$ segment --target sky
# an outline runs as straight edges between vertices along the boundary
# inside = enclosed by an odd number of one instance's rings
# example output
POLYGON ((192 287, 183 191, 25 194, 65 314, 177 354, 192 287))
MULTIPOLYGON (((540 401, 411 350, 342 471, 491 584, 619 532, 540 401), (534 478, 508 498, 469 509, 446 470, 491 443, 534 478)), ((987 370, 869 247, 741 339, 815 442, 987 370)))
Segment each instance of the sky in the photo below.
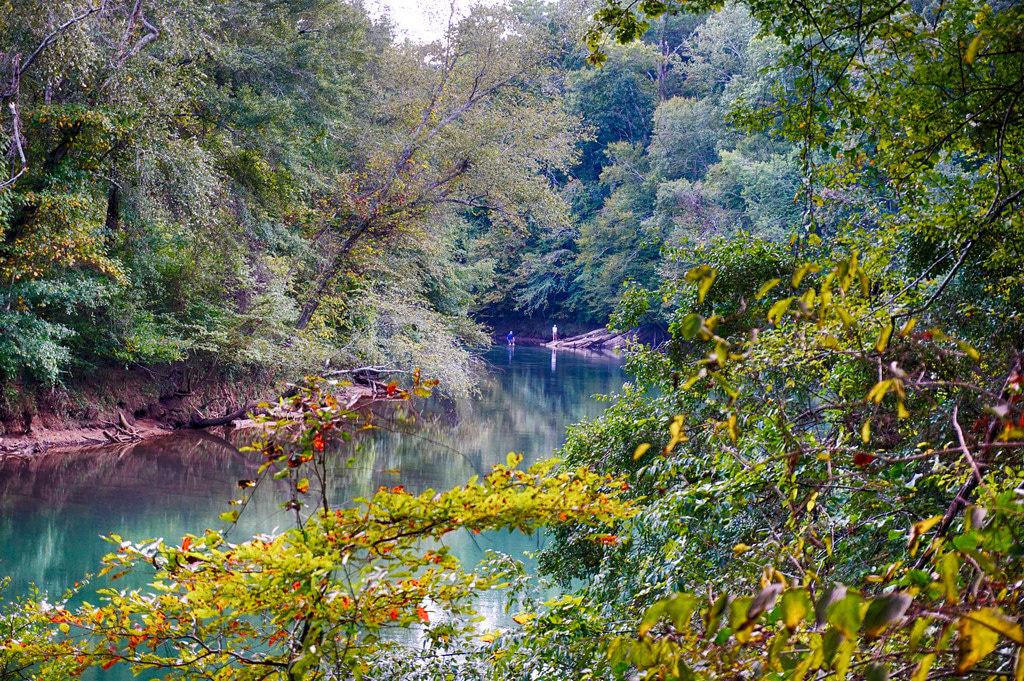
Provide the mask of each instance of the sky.
MULTIPOLYGON (((401 33, 413 40, 426 42, 439 38, 446 27, 451 13, 451 0, 366 0, 365 4, 373 16, 388 13, 401 33)), ((471 3, 470 0, 454 0, 456 12, 464 12, 471 3)))

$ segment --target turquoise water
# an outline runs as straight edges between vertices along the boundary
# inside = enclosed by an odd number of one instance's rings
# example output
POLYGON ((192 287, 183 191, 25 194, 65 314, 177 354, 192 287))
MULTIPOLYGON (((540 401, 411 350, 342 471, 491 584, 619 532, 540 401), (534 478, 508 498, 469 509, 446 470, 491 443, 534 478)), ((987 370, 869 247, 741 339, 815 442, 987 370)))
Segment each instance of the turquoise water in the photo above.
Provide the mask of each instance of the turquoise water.
MULTIPOLYGON (((184 533, 222 526, 217 516, 229 508, 228 501, 237 494, 237 480, 254 477, 259 460, 239 452, 234 443, 211 433, 178 433, 135 445, 44 454, 31 459, 0 462, 0 574, 13 578, 8 598, 25 592, 31 582, 51 593, 59 593, 96 568, 110 546, 99 537, 115 532, 128 539, 162 538, 177 542, 184 533)), ((371 492, 381 485, 403 485, 411 491, 451 488, 503 461, 511 450, 525 455, 526 463, 548 457, 562 445, 567 425, 600 413, 605 406, 592 396, 617 392, 625 377, 617 359, 523 347, 514 350, 496 346, 483 357, 490 368, 481 381, 479 396, 462 400, 429 399, 414 413, 392 410, 377 421, 383 429, 361 440, 353 451, 339 452, 331 471, 328 496, 334 506, 371 492)), ((253 533, 289 527, 293 518, 278 507, 287 496, 284 488, 266 484, 247 509, 230 537, 238 541, 253 533)), ((450 543, 465 563, 474 564, 489 548, 518 556, 537 547, 541 538, 499 532, 477 536, 457 534, 450 543)), ((501 621, 501 595, 480 602, 481 613, 492 623, 501 621)), ((86 588, 85 595, 106 583, 100 580, 86 588)), ((107 672, 103 679, 124 678, 107 672)))

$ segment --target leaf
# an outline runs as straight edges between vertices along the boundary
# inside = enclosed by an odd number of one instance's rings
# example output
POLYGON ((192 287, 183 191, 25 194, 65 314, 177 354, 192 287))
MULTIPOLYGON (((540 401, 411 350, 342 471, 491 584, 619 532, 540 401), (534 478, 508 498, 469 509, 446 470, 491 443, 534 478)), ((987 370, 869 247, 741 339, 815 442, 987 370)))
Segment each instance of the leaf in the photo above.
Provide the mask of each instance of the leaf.
POLYGON ((885 379, 875 384, 866 396, 866 401, 872 402, 879 404, 892 386, 893 384, 892 379, 885 379))
POLYGON ((834 626, 845 636, 851 639, 855 637, 861 626, 862 622, 861 608, 862 598, 857 594, 848 594, 834 603, 827 610, 827 621, 834 626))
POLYGON ((917 522, 912 526, 908 544, 911 548, 916 548, 916 545, 920 538, 942 520, 943 515, 936 515, 917 522))
POLYGON ((666 603, 665 611, 675 628, 680 631, 684 631, 688 629, 693 614, 696 610, 700 603, 700 599, 692 595, 681 593, 673 595, 666 603))
POLYGON ((781 278, 774 278, 764 283, 758 290, 755 296, 755 300, 761 300, 773 289, 781 283, 781 278))
POLYGON ((537 616, 533 613, 520 613, 511 617, 512 620, 518 624, 525 625, 537 616))
POLYGON ((849 669, 852 658, 856 645, 856 640, 847 638, 842 640, 837 647, 837 653, 833 665, 836 675, 836 681, 843 681, 849 669))
POLYGON ((926 681, 929 672, 936 659, 936 655, 933 653, 922 656, 911 677, 911 681, 926 681))
POLYGON ((881 330, 875 345, 875 350, 880 353, 884 352, 888 346, 893 330, 891 323, 885 325, 881 330))
POLYGON ((825 624, 827 620, 827 613, 831 605, 846 595, 847 589, 845 585, 837 583, 833 585, 826 591, 822 595, 815 606, 816 623, 819 627, 825 624))
POLYGON ((862 426, 860 432, 861 439, 864 444, 869 444, 871 437, 871 420, 867 419, 862 426))
POLYGON ((865 298, 869 297, 870 293, 870 287, 869 280, 865 272, 861 269, 857 269, 856 274, 860 282, 861 290, 862 294, 865 298))
POLYGON ((811 610, 811 602, 809 594, 806 588, 789 589, 782 595, 781 602, 781 614, 784 625, 791 631, 795 630, 798 625, 807 615, 811 610))
POLYGON ((745 643, 750 640, 753 627, 753 621, 747 616, 753 599, 750 597, 738 597, 730 603, 729 625, 738 642, 745 643))
POLYGON ((969 64, 973 64, 974 61, 984 41, 984 32, 979 32, 972 40, 968 46, 964 57, 964 61, 969 64))
POLYGON ((894 622, 902 617, 906 612, 913 600, 911 596, 904 593, 893 593, 872 600, 865 613, 863 623, 865 635, 869 639, 876 638, 894 622))
POLYGON ((792 288, 796 289, 808 273, 814 273, 820 271, 821 267, 812 263, 806 263, 797 269, 792 278, 792 288))
POLYGON ((708 275, 701 279, 698 285, 698 302, 703 303, 706 295, 716 278, 717 274, 712 270, 708 275))
POLYGON ((219 517, 220 520, 226 523, 232 523, 236 522, 239 516, 239 510, 232 510, 220 514, 219 517))
POLYGON ((957 604, 959 601, 958 579, 959 565, 959 560, 957 556, 954 552, 947 552, 940 559, 938 567, 943 589, 944 598, 951 604, 957 604))
POLYGON ((780 300, 774 303, 769 310, 766 316, 767 320, 774 324, 778 324, 781 320, 782 316, 786 314, 795 298, 793 297, 789 297, 780 300))
POLYGON ((722 593, 709 607, 704 619, 705 627, 705 637, 709 639, 713 637, 718 630, 722 616, 729 602, 729 597, 727 593, 722 593))
POLYGON ((422 607, 417 607, 416 612, 417 616, 421 622, 428 623, 430 620, 428 611, 422 607))
POLYGON ((704 324, 704 320, 701 315, 694 313, 690 313, 683 318, 679 323, 679 330, 684 339, 689 340, 696 338, 704 324))
POLYGON ((756 595, 751 603, 747 616, 749 620, 754 620, 764 612, 772 608, 783 588, 782 584, 775 582, 765 587, 756 595))
POLYGON ((1024 629, 1014 620, 1004 614, 1000 609, 990 607, 980 609, 965 616, 974 622, 984 626, 1019 645, 1024 645, 1024 629))
POLYGON ((962 674, 969 670, 996 648, 999 640, 999 634, 993 629, 983 624, 974 617, 977 613, 970 615, 964 615, 958 622, 957 629, 959 636, 959 654, 957 668, 957 673, 962 674))
POLYGON ((303 478, 296 483, 296 490, 300 493, 304 494, 309 491, 310 483, 307 478, 303 478))
POLYGON ((658 622, 665 611, 667 600, 659 600, 653 604, 645 611, 638 628, 638 635, 642 637, 646 635, 654 625, 658 622))
POLYGON ((643 443, 638 445, 634 451, 633 456, 633 461, 639 460, 651 447, 650 443, 643 443))
POLYGON ((663 449, 663 453, 667 455, 673 451, 678 444, 689 441, 683 429, 684 415, 676 415, 673 419, 669 426, 670 436, 670 440, 663 449))
POLYGON ((732 547, 733 556, 738 556, 752 549, 752 547, 746 544, 742 543, 738 543, 732 547))
POLYGON ((979 361, 981 357, 980 352, 972 346, 964 341, 958 340, 957 344, 964 353, 971 359, 975 361, 979 361))
POLYGON ((874 663, 869 666, 866 671, 865 676, 865 681, 888 681, 889 677, 888 669, 886 668, 884 664, 874 663))
POLYGON ((853 324, 853 319, 849 312, 842 306, 838 306, 834 308, 839 316, 844 328, 850 328, 853 324))

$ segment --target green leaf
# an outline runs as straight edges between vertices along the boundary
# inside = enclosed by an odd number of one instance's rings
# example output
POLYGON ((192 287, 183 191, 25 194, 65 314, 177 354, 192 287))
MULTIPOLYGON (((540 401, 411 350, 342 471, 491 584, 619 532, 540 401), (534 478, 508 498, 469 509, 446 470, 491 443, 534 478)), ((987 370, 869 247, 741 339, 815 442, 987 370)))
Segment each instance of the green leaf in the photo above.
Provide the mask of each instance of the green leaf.
POLYGON ((730 605, 729 625, 738 642, 745 643, 749 641, 753 627, 753 622, 748 619, 748 613, 753 600, 751 597, 739 597, 732 601, 730 605))
POLYGON ((959 557, 953 552, 947 552, 941 558, 938 566, 945 599, 951 604, 957 604, 959 601, 958 579, 959 565, 959 557))
POLYGON ((704 617, 705 629, 705 637, 711 639, 718 630, 722 616, 729 602, 729 597, 727 593, 722 593, 709 607, 704 617))
POLYGON ((894 622, 904 615, 912 602, 912 597, 903 593, 893 593, 872 600, 864 616, 863 624, 865 635, 870 639, 877 637, 894 622))
POLYGON ((236 522, 239 516, 239 510, 232 510, 220 514, 219 517, 220 520, 226 523, 232 523, 236 522))
POLYGON ((680 593, 673 596, 666 602, 665 609, 666 614, 672 622, 673 626, 679 631, 684 631, 688 630, 692 616, 701 602, 699 598, 689 594, 680 593))
POLYGON ((836 654, 833 665, 836 676, 836 681, 843 681, 849 669, 854 651, 855 651, 856 643, 855 639, 845 638, 838 645, 836 654))
POLYGON ((869 665, 866 671, 865 676, 866 681, 888 681, 889 677, 888 670, 884 664, 875 663, 870 665, 869 665))
POLYGON ((861 607, 862 599, 858 594, 848 594, 831 605, 828 609, 827 616, 828 622, 837 628, 846 638, 854 638, 861 627, 862 621, 861 607))
POLYGON ((809 594, 806 588, 789 589, 782 595, 781 602, 781 609, 782 619, 784 624, 788 630, 793 631, 811 610, 811 602, 809 594))
POLYGON ((845 585, 837 583, 833 585, 822 594, 815 606, 816 623, 819 627, 824 625, 827 621, 828 609, 836 602, 846 595, 847 589, 845 585))
POLYGON ((704 323, 704 319, 701 315, 694 313, 690 313, 680 320, 678 327, 683 338, 687 340, 692 340, 697 337, 704 323))

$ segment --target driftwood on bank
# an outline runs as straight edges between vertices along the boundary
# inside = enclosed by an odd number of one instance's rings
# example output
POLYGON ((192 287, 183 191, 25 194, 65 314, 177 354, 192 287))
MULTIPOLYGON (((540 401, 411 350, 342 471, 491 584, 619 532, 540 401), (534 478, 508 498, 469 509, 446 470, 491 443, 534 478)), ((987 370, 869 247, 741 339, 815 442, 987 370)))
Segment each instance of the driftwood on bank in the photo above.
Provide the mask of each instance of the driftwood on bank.
POLYGON ((582 334, 546 343, 543 346, 554 349, 581 350, 595 352, 618 352, 627 345, 637 342, 652 346, 656 346, 664 340, 666 335, 663 330, 655 325, 646 325, 623 332, 617 332, 602 328, 582 334))
MULTIPOLYGON (((334 392, 347 409, 359 409, 373 402, 397 399, 393 391, 389 391, 387 384, 377 380, 382 374, 403 373, 407 372, 380 366, 372 366, 353 369, 325 371, 323 377, 328 378, 343 376, 350 377, 353 381, 352 385, 340 387, 334 392)), ((230 425, 240 422, 251 421, 250 415, 256 415, 257 402, 246 402, 236 409, 220 417, 203 417, 200 413, 193 414, 188 425, 189 429, 200 429, 230 425)), ((299 386, 291 386, 281 396, 286 399, 295 395, 299 391, 299 386)), ((267 410, 259 410, 260 415, 267 410)))

